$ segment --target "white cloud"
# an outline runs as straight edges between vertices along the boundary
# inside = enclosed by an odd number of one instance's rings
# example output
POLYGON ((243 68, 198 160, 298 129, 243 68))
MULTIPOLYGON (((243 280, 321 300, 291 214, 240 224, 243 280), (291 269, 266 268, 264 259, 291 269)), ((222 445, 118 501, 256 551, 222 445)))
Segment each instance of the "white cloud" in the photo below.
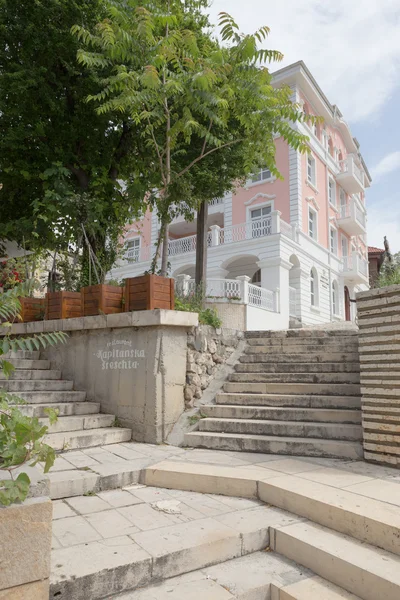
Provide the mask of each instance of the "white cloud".
POLYGON ((400 252, 400 207, 398 199, 396 203, 396 198, 390 198, 388 199, 383 199, 372 204, 368 204, 368 220, 367 231, 368 245, 383 248, 383 239, 386 234, 389 241, 392 252, 400 252))
POLYGON ((371 169, 371 173, 373 181, 376 182, 383 177, 393 172, 393 171, 400 170, 400 151, 396 151, 389 154, 379 161, 380 162, 371 169))
POLYGON ((214 0, 212 8, 212 22, 217 23, 219 12, 227 12, 234 17, 242 31, 252 32, 262 25, 267 25, 272 29, 267 46, 282 51, 285 56, 282 66, 303 59, 332 103, 338 105, 347 121, 361 121, 376 116, 384 104, 400 85, 397 69, 400 65, 400 0, 336 0, 332 4, 326 0, 282 0, 268 3, 263 0, 214 0))

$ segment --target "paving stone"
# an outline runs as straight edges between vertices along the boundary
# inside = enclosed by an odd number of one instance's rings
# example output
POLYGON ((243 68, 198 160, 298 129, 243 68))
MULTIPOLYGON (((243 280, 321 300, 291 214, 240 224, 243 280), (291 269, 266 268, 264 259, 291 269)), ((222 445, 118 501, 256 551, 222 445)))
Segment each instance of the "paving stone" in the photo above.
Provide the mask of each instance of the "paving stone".
POLYGON ((98 465, 99 461, 89 455, 86 454, 82 451, 69 451, 63 455, 66 460, 74 466, 78 468, 86 467, 90 467, 93 465, 98 465))
POLYGON ((208 493, 218 493, 230 496, 257 497, 257 479, 264 479, 279 476, 279 472, 265 469, 253 470, 246 468, 227 466, 216 466, 208 464, 190 464, 182 462, 166 461, 146 469, 143 479, 144 483, 150 485, 208 493))
POLYGON ((205 579, 188 581, 180 581, 181 577, 177 577, 172 580, 160 584, 149 589, 134 592, 121 596, 119 600, 214 600, 233 600, 236 598, 231 593, 213 581, 205 579))
POLYGON ((235 531, 213 519, 203 519, 186 523, 174 525, 151 531, 144 531, 130 537, 154 557, 153 564, 153 578, 159 578, 171 577, 183 573, 237 557, 241 555, 241 542, 240 537, 235 531))
POLYGON ((371 477, 361 475, 340 469, 328 468, 321 468, 311 471, 297 473, 297 475, 303 479, 306 479, 335 487, 342 488, 356 484, 371 481, 371 477))
POLYGON ((397 506, 400 506, 400 485, 394 482, 374 479, 360 483, 350 485, 346 489, 357 494, 378 500, 384 501, 397 506))
POLYGON ((224 515, 215 517, 215 520, 233 529, 242 535, 242 553, 247 554, 252 552, 256 552, 269 546, 269 527, 274 526, 281 527, 296 522, 299 518, 289 513, 276 509, 265 507, 261 507, 253 509, 237 511, 224 515))
POLYGON ((96 495, 100 498, 106 502, 111 506, 115 508, 131 505, 137 503, 141 503, 142 501, 134 497, 129 491, 121 490, 108 490, 110 491, 100 492, 96 495))
POLYGON ((53 533, 63 547, 67 547, 95 541, 101 539, 101 535, 81 516, 76 516, 56 520, 53 524, 53 533))
POLYGON ((110 505, 102 499, 96 496, 75 496, 77 497, 68 498, 64 501, 70 506, 79 514, 84 515, 96 512, 103 511, 110 508, 110 505))
POLYGON ((50 494, 52 499, 56 499, 82 495, 87 492, 97 489, 99 484, 100 479, 97 474, 85 471, 81 471, 76 469, 76 470, 57 472, 49 472, 50 486, 50 494))
POLYGON ((73 510, 71 508, 68 504, 61 500, 56 500, 58 501, 53 501, 53 520, 72 516, 76 516, 76 512, 73 510))
POLYGON ((71 463, 67 461, 64 457, 60 455, 56 455, 56 459, 53 466, 52 465, 51 470, 52 472, 69 470, 71 469, 71 463))
POLYGON ((134 526, 133 527, 129 520, 124 517, 115 509, 101 512, 97 512, 86 516, 86 519, 91 526, 104 538, 112 538, 123 535, 128 536, 141 530, 134 526))
MULTIPOLYGON (((361 600, 356 596, 346 591, 320 577, 311 577, 279 589, 275 587, 277 600, 361 600)), ((274 590, 272 590, 272 600, 274 600, 274 590)))
POLYGON ((173 523, 169 515, 166 515, 155 510, 146 504, 138 504, 131 506, 125 507, 118 509, 120 514, 126 518, 131 523, 143 531, 165 527, 173 523))
POLYGON ((107 451, 118 457, 128 460, 132 460, 137 459, 144 458, 145 455, 137 450, 136 450, 134 444, 131 448, 121 444, 112 444, 104 447, 107 451))
POLYGON ((159 488, 148 486, 133 490, 129 492, 138 499, 142 501, 147 503, 156 502, 160 500, 166 500, 171 499, 171 497, 166 490, 159 488))
POLYGON ((125 540, 116 545, 108 540, 100 542, 94 542, 53 551, 52 558, 51 591, 50 600, 94 600, 107 596, 115 597, 118 592, 148 584, 151 578, 152 561, 150 555, 128 537, 130 541, 129 545, 125 540))
POLYGON ((280 460, 273 461, 269 467, 272 470, 276 470, 283 473, 290 474, 296 474, 305 472, 310 471, 314 471, 316 468, 316 464, 310 462, 300 461, 296 459, 289 458, 287 459, 282 459, 280 456, 280 460))

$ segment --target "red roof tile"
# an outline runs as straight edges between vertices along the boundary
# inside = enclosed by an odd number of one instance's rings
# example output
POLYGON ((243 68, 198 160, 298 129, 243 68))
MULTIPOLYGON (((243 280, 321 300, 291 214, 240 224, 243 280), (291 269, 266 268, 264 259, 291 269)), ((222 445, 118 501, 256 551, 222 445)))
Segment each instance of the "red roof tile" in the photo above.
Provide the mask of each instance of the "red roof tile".
POLYGON ((385 250, 380 248, 368 246, 368 253, 384 253, 385 251, 385 250))

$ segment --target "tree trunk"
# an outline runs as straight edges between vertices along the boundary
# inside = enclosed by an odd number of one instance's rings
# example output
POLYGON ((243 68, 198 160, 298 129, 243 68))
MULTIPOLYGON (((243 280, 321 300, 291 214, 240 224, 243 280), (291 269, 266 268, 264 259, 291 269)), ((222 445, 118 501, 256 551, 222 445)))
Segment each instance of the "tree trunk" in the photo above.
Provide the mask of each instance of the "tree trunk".
POLYGON ((196 268, 195 277, 196 289, 200 286, 206 287, 207 259, 207 241, 208 229, 207 225, 208 215, 208 204, 205 200, 201 205, 197 215, 197 232, 196 255, 196 268))
POLYGON ((167 277, 168 273, 168 255, 169 255, 168 251, 169 225, 168 223, 164 223, 162 227, 163 227, 163 231, 162 238, 163 242, 162 251, 161 272, 161 276, 167 277))

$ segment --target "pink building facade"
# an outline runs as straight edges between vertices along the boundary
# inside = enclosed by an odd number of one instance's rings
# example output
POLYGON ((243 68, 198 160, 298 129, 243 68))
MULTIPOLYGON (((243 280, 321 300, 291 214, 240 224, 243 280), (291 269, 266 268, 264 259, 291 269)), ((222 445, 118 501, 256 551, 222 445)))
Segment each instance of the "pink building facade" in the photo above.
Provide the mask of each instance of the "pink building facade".
MULTIPOLYGON (((294 124, 295 128, 309 137, 309 154, 303 155, 290 148, 281 137, 276 139, 276 162, 284 180, 274 179, 268 170, 262 170, 247 181, 246 185, 223 198, 212 201, 209 206, 207 295, 225 302, 232 298, 247 305, 246 329, 272 329, 286 328, 290 325, 313 325, 336 321, 355 319, 355 305, 351 302, 356 292, 368 288, 368 256, 367 252, 365 190, 371 185, 371 179, 359 150, 359 145, 352 135, 338 108, 330 103, 304 64, 299 62, 274 73, 274 86, 289 85, 293 92, 293 100, 301 105, 306 114, 323 116, 323 123, 317 126, 294 124)), ((142 274, 149 267, 159 226, 157 215, 149 212, 142 221, 129 227, 126 237, 126 257, 113 268, 111 276, 121 278, 142 274)), ((172 276, 187 289, 191 286, 195 267, 196 221, 188 222, 181 216, 172 222, 170 229, 169 256, 172 276)))

